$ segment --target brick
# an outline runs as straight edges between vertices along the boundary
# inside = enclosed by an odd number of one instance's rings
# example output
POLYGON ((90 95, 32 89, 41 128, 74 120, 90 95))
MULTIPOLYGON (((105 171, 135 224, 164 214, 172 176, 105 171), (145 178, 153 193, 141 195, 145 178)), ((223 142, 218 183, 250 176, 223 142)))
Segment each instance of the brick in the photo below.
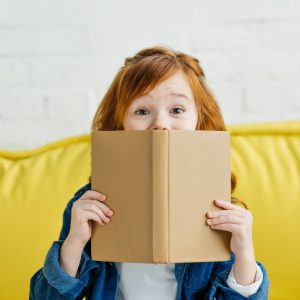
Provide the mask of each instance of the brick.
POLYGON ((103 26, 99 26, 96 28, 89 29, 90 41, 92 52, 100 52, 109 53, 113 48, 115 54, 122 56, 123 60, 127 56, 135 55, 134 54, 143 48, 154 46, 168 46, 178 50, 182 49, 183 50, 189 48, 189 31, 190 29, 188 23, 156 23, 140 24, 137 27, 136 23, 126 23, 122 25, 122 31, 125 34, 120 34, 120 28, 116 26, 112 27, 107 32, 107 28, 103 26), (128 42, 129 35, 132 39, 128 42))
POLYGON ((87 133, 89 132, 89 128, 84 128, 77 122, 72 122, 67 120, 53 119, 51 120, 42 118, 38 120, 26 121, 19 120, 15 121, 6 121, 3 127, 0 127, 0 149, 9 149, 13 150, 24 149, 30 149, 38 147, 46 144, 47 143, 55 141, 80 134, 87 133))
POLYGON ((296 46, 300 46, 300 26, 295 24, 291 18, 284 21, 279 21, 267 22, 263 23, 260 27, 259 36, 259 42, 263 47, 267 47, 271 51, 276 51, 280 49, 286 50, 287 48, 291 50, 296 46))
POLYGON ((214 95, 222 110, 223 111, 231 112, 229 111, 237 112, 244 111, 244 106, 242 101, 241 101, 244 95, 244 88, 242 84, 238 83, 232 83, 229 82, 225 83, 220 83, 210 84, 211 89, 214 95))
POLYGON ((272 114, 275 112, 281 113, 287 110, 290 105, 290 94, 289 90, 287 86, 279 83, 273 82, 260 82, 262 83, 250 84, 246 86, 245 95, 245 102, 247 111, 254 112, 264 112, 268 114, 272 114))
POLYGON ((30 70, 28 65, 24 60, 15 58, 1 58, 0 56, 0 85, 9 85, 13 86, 17 84, 28 84, 30 80, 30 70))
POLYGON ((0 93, 0 114, 4 120, 13 119, 27 119, 40 117, 45 115, 45 102, 43 98, 43 94, 40 92, 29 90, 18 90, 16 91, 10 90, 6 92, 2 91, 0 93))
POLYGON ((298 117, 296 118, 300 119, 300 87, 298 81, 294 81, 292 87, 291 91, 292 97, 291 95, 292 101, 292 107, 298 114, 297 113, 298 117))
POLYGON ((277 20, 281 19, 282 20, 290 18, 293 12, 293 0, 287 0, 283 1, 279 0, 263 0, 258 3, 251 1, 227 0, 228 1, 216 0, 201 2, 196 2, 193 11, 196 19, 207 22, 223 22, 227 21, 232 22, 243 22, 256 21, 277 20))
POLYGON ((75 85, 84 88, 95 88, 99 86, 109 78, 113 79, 120 66, 119 62, 116 62, 113 57, 109 59, 106 57, 97 56, 75 57, 69 56, 71 57, 48 57, 44 58, 38 57, 29 60, 32 70, 32 81, 34 85, 63 87, 66 88, 74 88, 75 85))
POLYGON ((202 68, 207 79, 211 81, 216 81, 221 80, 222 82, 225 78, 227 81, 234 80, 239 80, 238 65, 238 59, 235 57, 240 57, 235 53, 220 53, 222 52, 213 53, 206 51, 202 52, 194 52, 192 55, 196 57, 199 61, 202 68))
POLYGON ((51 28, 42 28, 28 27, 20 28, 0 28, 0 54, 5 55, 9 54, 20 55, 34 55, 63 54, 61 55, 87 54, 89 49, 88 34, 84 28, 76 28, 78 29, 61 27, 51 28))
POLYGON ((92 117, 95 112, 92 109, 92 105, 94 101, 94 96, 93 92, 87 91, 50 91, 45 96, 46 100, 46 104, 47 116, 50 118, 55 118, 66 119, 70 120, 84 124, 90 123, 92 117))
POLYGON ((286 51, 282 50, 272 49, 274 50, 261 49, 257 49, 250 51, 246 51, 240 55, 239 64, 239 71, 242 79, 255 81, 262 80, 281 79, 288 78, 300 75, 300 70, 299 65, 295 59, 299 55, 290 50, 290 55, 287 55, 286 51))
POLYGON ((80 0, 65 0, 62 2, 58 0, 47 1, 31 0, 29 6, 28 2, 8 0, 1 0, 0 20, 2 20, 2 24, 6 26, 48 26, 59 25, 78 26, 82 25, 83 20, 92 15, 96 16, 97 13, 102 11, 98 9, 100 6, 97 0, 90 0, 88 5, 84 5, 80 0))
POLYGON ((259 34, 257 24, 247 23, 243 24, 221 23, 205 23, 201 20, 202 21, 194 21, 191 30, 191 45, 193 51, 205 51, 209 50, 220 51, 224 52, 230 50, 234 51, 248 49, 253 47, 253 45, 257 44, 259 39, 259 34))

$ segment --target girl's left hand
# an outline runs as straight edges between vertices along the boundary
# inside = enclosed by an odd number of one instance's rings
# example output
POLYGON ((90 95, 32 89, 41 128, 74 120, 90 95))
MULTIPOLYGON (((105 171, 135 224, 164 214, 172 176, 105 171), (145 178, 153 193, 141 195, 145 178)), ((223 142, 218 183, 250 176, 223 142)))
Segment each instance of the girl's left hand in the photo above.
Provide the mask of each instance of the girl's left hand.
POLYGON ((227 231, 232 233, 230 244, 231 251, 237 255, 241 253, 245 253, 253 251, 252 234, 252 226, 253 218, 251 212, 239 206, 233 204, 227 201, 215 200, 214 203, 223 210, 216 210, 207 212, 207 223, 212 229, 221 230, 227 231))

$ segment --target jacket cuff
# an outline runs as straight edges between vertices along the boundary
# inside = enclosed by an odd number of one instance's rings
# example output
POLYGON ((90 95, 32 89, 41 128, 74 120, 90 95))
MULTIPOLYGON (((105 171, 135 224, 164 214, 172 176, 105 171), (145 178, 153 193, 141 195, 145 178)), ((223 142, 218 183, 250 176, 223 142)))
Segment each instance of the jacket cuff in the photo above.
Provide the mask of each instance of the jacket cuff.
POLYGON ((233 271, 233 267, 232 267, 228 277, 227 280, 227 285, 231 288, 245 297, 248 297, 256 293, 260 286, 263 280, 263 274, 261 269, 256 263, 256 273, 255 282, 251 284, 247 285, 244 285, 238 284, 235 278, 233 271))
POLYGON ((83 251, 77 274, 75 278, 69 274, 59 265, 59 261, 60 251, 63 241, 61 240, 59 241, 54 241, 46 257, 43 268, 43 273, 46 279, 50 285, 54 288, 61 294, 68 297, 74 297, 78 296, 89 283, 90 279, 91 270, 94 269, 99 268, 99 264, 95 261, 90 258, 85 251, 83 251))
POLYGON ((260 267, 263 274, 263 277, 262 282, 255 294, 253 294, 249 297, 245 297, 233 289, 228 286, 226 282, 231 269, 232 268, 226 269, 219 274, 217 276, 215 280, 212 285, 211 292, 210 290, 210 295, 212 298, 215 297, 221 293, 226 299, 234 300, 247 299, 252 300, 257 299, 262 300, 266 300, 268 299, 269 289, 269 283, 270 285, 269 279, 267 275, 266 269, 264 267, 260 262, 257 262, 258 266, 260 267))

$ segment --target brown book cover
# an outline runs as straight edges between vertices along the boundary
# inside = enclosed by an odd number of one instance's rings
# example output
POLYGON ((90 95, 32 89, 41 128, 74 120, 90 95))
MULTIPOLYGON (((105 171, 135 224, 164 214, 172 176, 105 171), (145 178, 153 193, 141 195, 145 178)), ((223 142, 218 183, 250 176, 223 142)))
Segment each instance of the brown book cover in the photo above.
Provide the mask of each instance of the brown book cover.
POLYGON ((230 232, 212 230, 206 223, 206 212, 212 209, 219 209, 213 203, 214 198, 230 201, 231 197, 230 176, 230 133, 223 131, 153 130, 118 130, 116 131, 92 131, 92 172, 91 181, 92 189, 107 195, 105 202, 114 212, 110 222, 102 226, 92 220, 91 255, 93 260, 117 262, 160 263, 217 261, 230 260, 230 232))

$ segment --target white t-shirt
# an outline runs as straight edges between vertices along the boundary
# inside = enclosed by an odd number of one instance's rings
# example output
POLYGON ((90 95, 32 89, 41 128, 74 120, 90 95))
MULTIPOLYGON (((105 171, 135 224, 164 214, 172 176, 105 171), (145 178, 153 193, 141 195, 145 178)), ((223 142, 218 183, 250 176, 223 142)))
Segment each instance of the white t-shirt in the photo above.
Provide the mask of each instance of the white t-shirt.
MULTIPOLYGON (((118 283, 116 300, 141 300, 139 299, 148 300, 158 299, 165 300, 172 300, 176 299, 177 289, 178 284, 175 275, 175 264, 156 264, 134 263, 123 263, 115 262, 118 272, 118 283)), ((227 284, 233 289, 246 297, 256 293, 263 279, 263 275, 260 267, 257 264, 256 281, 250 285, 246 286, 239 285, 235 280, 232 269, 227 280, 227 284)))
POLYGON ((175 264, 155 264, 133 263, 120 263, 116 262, 119 278, 116 300, 151 300, 155 299, 172 300, 176 299, 177 287, 177 282, 175 276, 175 264))

